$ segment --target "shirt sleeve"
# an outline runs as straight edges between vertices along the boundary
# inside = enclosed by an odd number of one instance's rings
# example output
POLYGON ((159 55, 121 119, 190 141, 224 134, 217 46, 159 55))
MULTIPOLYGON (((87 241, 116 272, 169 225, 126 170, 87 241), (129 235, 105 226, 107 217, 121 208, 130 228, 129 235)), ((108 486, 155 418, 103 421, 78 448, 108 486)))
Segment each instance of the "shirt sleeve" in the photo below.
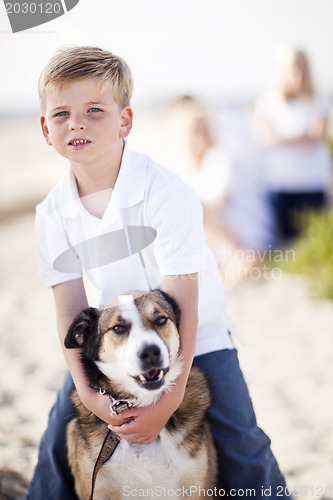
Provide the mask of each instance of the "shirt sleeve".
POLYGON ((168 185, 157 197, 151 201, 149 209, 150 213, 151 225, 157 231, 156 240, 156 255, 160 270, 163 275, 189 274, 201 271, 207 266, 207 254, 202 219, 203 211, 200 203, 190 188, 185 183, 177 182, 168 185))
POLYGON ((43 205, 39 205, 36 209, 35 227, 36 233, 36 246, 37 262, 39 273, 46 287, 51 287, 58 284, 82 277, 82 271, 79 259, 74 249, 70 244, 65 230, 62 225, 60 218, 55 212, 48 214, 43 205))

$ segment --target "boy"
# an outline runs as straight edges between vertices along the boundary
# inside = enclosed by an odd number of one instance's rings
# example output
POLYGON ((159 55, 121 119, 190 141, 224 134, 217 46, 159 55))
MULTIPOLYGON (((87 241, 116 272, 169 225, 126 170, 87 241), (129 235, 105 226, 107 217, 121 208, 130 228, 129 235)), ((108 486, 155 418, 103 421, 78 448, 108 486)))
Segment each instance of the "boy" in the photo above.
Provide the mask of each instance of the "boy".
MULTIPOLYGON (((109 400, 89 387, 82 368, 78 350, 63 350, 75 385, 83 403, 121 437, 131 441, 148 443, 153 441, 182 400, 188 374, 193 360, 207 375, 211 388, 213 401, 209 416, 218 451, 222 486, 228 491, 255 487, 256 498, 260 498, 262 488, 272 487, 273 497, 286 485, 271 451, 269 439, 257 426, 250 399, 237 360, 237 356, 229 334, 222 285, 214 260, 204 241, 201 207, 191 191, 178 177, 146 156, 130 150, 125 140, 131 131, 133 115, 130 107, 132 76, 124 60, 96 47, 76 47, 61 51, 48 63, 40 78, 39 89, 42 109, 41 124, 45 140, 70 162, 69 172, 36 209, 37 249, 40 272, 45 284, 53 289, 61 345, 75 315, 88 305, 82 268, 92 289, 94 306, 105 304, 115 296, 132 289, 144 290, 161 287, 178 302, 181 310, 180 336, 184 363, 183 370, 172 392, 163 396, 152 408, 132 408, 121 415, 110 415, 109 400), (133 227, 141 231, 138 241, 133 241, 130 232, 133 227), (147 241, 147 228, 154 237, 147 241)), ((72 388, 72 379, 68 376, 51 413, 48 428, 42 439, 38 464, 28 494, 30 500, 76 499, 66 457, 65 427, 74 412, 67 398, 72 388)))

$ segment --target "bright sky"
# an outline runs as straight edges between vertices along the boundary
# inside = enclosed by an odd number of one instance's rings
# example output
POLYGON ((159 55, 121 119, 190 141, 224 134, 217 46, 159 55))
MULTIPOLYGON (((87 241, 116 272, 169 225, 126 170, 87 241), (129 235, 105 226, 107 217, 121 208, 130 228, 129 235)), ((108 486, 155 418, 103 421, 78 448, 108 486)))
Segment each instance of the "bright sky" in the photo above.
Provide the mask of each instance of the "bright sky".
POLYGON ((223 101, 251 101, 262 88, 267 80, 272 66, 272 55, 277 46, 283 43, 298 44, 308 51, 311 58, 317 88, 331 95, 333 88, 333 0, 80 0, 78 5, 65 15, 46 24, 20 33, 12 34, 3 1, 0 5, 0 62, 1 66, 0 93, 0 114, 38 112, 37 81, 42 67, 58 47, 68 44, 95 44, 121 55, 130 65, 135 79, 134 104, 144 104, 182 93, 190 93, 223 101))

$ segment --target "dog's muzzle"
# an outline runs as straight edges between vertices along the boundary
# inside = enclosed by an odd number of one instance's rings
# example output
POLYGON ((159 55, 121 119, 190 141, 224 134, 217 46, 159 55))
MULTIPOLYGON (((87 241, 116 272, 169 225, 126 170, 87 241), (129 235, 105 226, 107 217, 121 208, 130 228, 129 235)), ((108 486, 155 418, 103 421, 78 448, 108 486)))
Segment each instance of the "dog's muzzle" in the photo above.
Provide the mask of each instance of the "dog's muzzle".
POLYGON ((154 343, 152 344, 145 343, 138 352, 137 355, 140 361, 142 372, 140 375, 133 377, 143 389, 155 390, 160 388, 164 383, 165 374, 169 371, 169 368, 163 368, 163 357, 160 346, 154 343))

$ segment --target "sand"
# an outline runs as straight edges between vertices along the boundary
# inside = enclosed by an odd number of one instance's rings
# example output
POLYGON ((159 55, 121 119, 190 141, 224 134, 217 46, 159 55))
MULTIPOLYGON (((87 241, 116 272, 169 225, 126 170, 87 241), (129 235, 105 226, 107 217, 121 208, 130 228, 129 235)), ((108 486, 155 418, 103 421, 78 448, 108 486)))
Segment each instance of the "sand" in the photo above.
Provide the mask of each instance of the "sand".
MULTIPOLYGON (((320 498, 333 499, 333 302, 311 299, 311 290, 305 278, 277 273, 272 276, 254 275, 254 279, 245 280, 227 290, 227 307, 246 344, 237 341, 241 363, 253 401, 259 424, 272 439, 272 447, 291 490, 301 499, 320 498)), ((29 155, 17 150, 17 162, 12 159, 10 173, 7 164, 2 167, 8 174, 0 189, 3 219, 0 225, 0 319, 1 323, 0 350, 1 381, 0 386, 0 469, 4 467, 21 472, 27 479, 31 478, 36 460, 39 441, 47 422, 47 417, 66 369, 57 337, 51 292, 44 289, 37 273, 34 251, 34 217, 31 208, 62 173, 63 163, 50 158, 41 141, 35 139, 37 128, 30 130, 25 146, 31 148, 30 140, 34 140, 36 150, 40 152, 36 166, 29 155), (41 159, 47 158, 48 166, 46 171, 41 159), (23 159, 30 170, 26 171, 21 163, 23 159), (11 197, 9 191, 14 185, 15 189, 11 197), (23 182, 18 182, 21 170, 23 182)), ((9 145, 5 152, 8 159, 9 145)))
MULTIPOLYGON (((333 498, 333 465, 332 461, 333 429, 333 404, 332 400, 333 374, 333 352, 332 343, 333 303, 311 299, 305 279, 284 275, 278 279, 249 280, 239 284, 227 292, 228 308, 246 344, 238 344, 240 361, 251 393, 259 424, 271 437, 273 449, 292 490, 302 486, 302 498, 333 498)), ((5 466, 21 472, 30 479, 36 461, 38 444, 47 420, 47 415, 63 377, 65 366, 57 337, 51 292, 44 289, 39 279, 35 265, 33 215, 29 214, 4 223, 0 227, 0 236, 2 243, 0 248, 1 264, 0 312, 2 329, 0 340, 0 363, 2 375, 0 389, 0 468, 5 466)))

